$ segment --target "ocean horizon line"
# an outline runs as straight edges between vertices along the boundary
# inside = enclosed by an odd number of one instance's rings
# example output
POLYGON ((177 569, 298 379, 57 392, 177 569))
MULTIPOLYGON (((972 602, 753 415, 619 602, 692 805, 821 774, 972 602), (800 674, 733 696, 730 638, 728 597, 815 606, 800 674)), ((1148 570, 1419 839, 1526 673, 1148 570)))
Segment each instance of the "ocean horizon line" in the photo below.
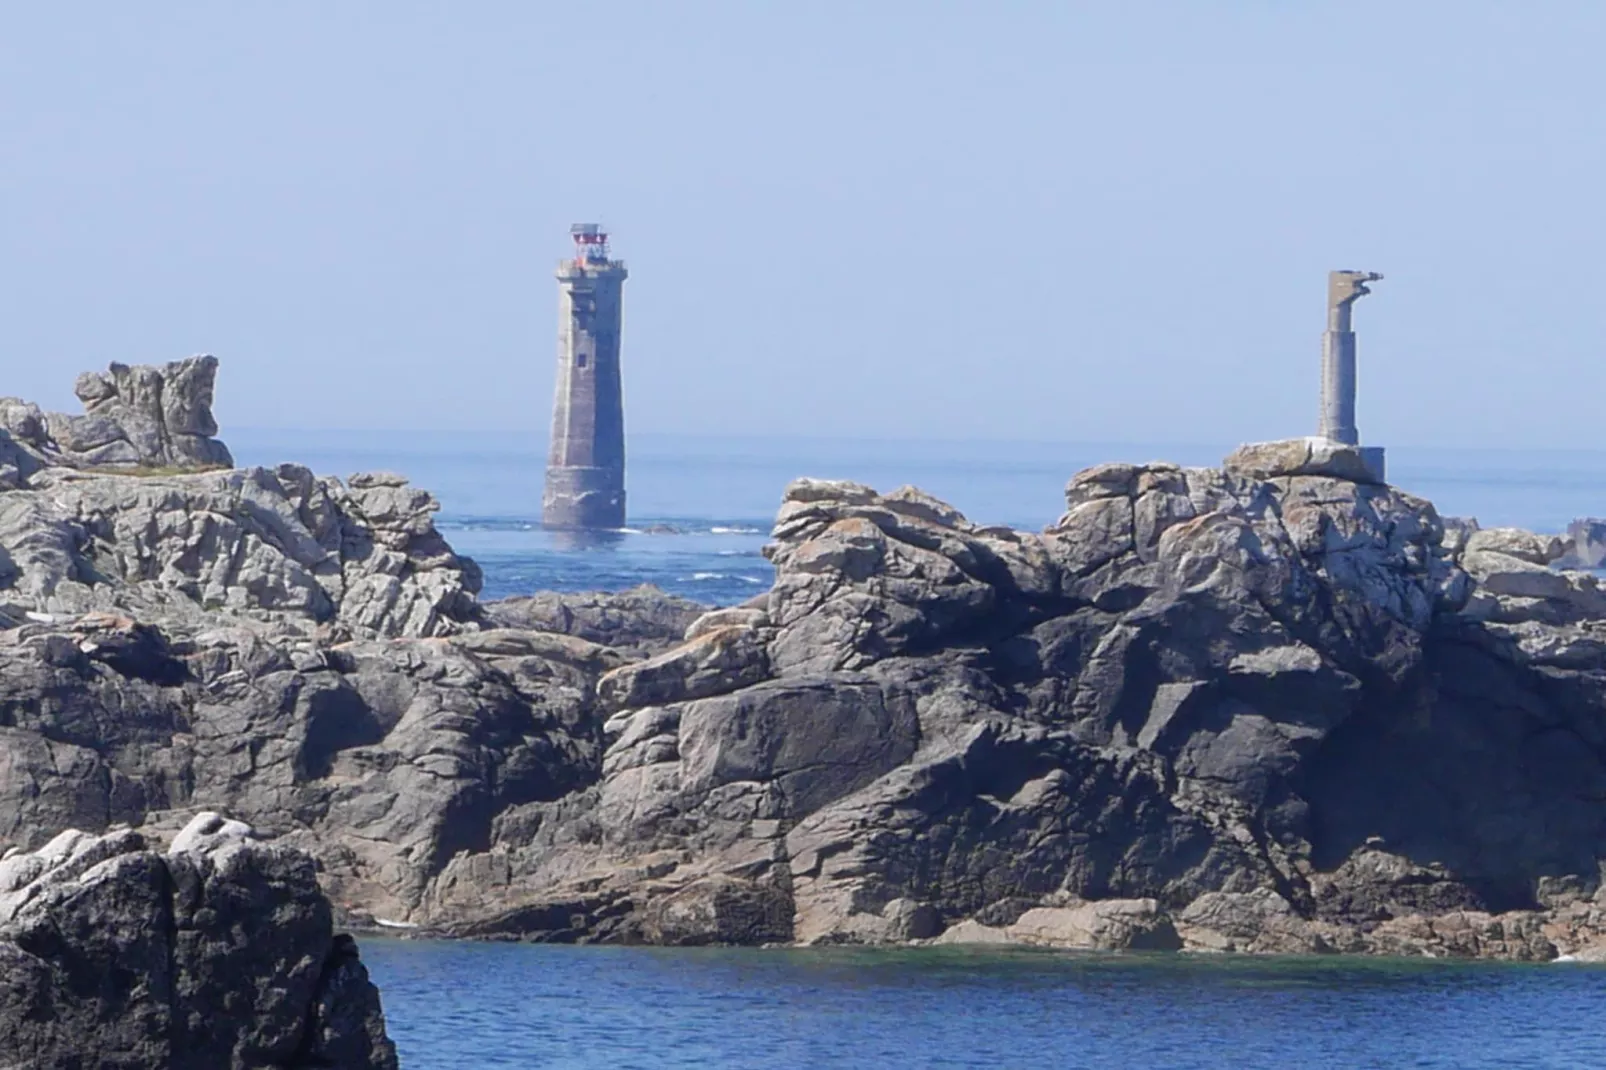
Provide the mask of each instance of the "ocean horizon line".
MULTIPOLYGON (((1277 439, 1249 437, 1232 440, 1053 438, 1038 437, 851 435, 686 431, 643 431, 627 433, 627 441, 645 444, 669 443, 746 444, 757 443, 843 446, 847 445, 980 447, 985 448, 1024 446, 1043 448, 1176 450, 1192 453, 1219 452, 1222 456, 1243 444, 1277 439)), ((242 425, 223 431, 220 438, 261 439, 293 435, 297 440, 320 437, 346 445, 369 437, 392 445, 395 439, 410 436, 437 441, 450 439, 505 443, 512 439, 526 439, 537 453, 545 450, 548 432, 500 428, 451 429, 447 428, 344 428, 242 425)), ((1381 443, 1391 454, 1402 452, 1414 454, 1453 453, 1466 456, 1543 455, 1599 456, 1606 464, 1606 445, 1592 446, 1522 443, 1518 444, 1406 443, 1381 443)))

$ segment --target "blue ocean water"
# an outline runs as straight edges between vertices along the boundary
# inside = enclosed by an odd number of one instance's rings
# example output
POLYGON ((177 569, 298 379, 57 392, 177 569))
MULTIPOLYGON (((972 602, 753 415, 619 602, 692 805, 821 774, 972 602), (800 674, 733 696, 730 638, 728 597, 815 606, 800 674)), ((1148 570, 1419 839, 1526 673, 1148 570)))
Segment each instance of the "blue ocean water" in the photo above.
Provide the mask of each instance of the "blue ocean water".
POLYGON ((382 992, 388 1026, 407 1070, 462 1068, 697 1068, 936 1068, 1250 1070, 1385 1068, 1581 1068, 1606 1066, 1606 969, 1568 965, 1523 966, 1404 960, 1273 959, 959 950, 699 950, 416 942, 364 939, 361 952, 382 992))
MULTIPOLYGON (((1606 1067, 1606 970, 1597 967, 966 952, 952 949, 790 951, 579 948, 363 940, 363 954, 382 992, 389 1025, 408 1070, 509 1067, 589 1068, 946 1067, 955 1068, 1339 1068, 1606 1067)), ((707 603, 738 603, 768 586, 772 572, 760 553, 785 483, 798 475, 855 479, 886 491, 909 482, 950 501, 975 520, 1038 529, 1060 514, 1064 481, 1084 466, 1112 460, 1216 464, 1232 445, 887 442, 642 436, 630 440, 630 531, 580 544, 538 527, 544 443, 521 435, 233 432, 226 436, 242 465, 297 461, 329 475, 381 469, 399 472, 438 494, 444 534, 485 567, 487 598, 547 589, 620 589, 647 582, 707 603)), ((1606 514, 1606 453, 1439 450, 1391 449, 1391 481, 1436 503, 1443 514, 1558 533, 1576 516, 1606 514)))
MULTIPOLYGON (((629 530, 584 542, 539 528, 545 444, 536 434, 423 432, 231 431, 226 437, 240 464, 302 463, 325 475, 381 469, 398 472, 436 493, 443 505, 438 524, 454 546, 485 567, 487 599, 540 590, 624 589, 646 581, 706 604, 736 604, 767 588, 773 572, 760 554, 786 482, 800 475, 858 480, 884 491, 912 483, 950 502, 977 521, 1038 530, 1062 511, 1064 483, 1078 470, 1101 462, 1167 460, 1190 465, 1217 464, 1233 445, 758 439, 709 436, 638 435, 629 441, 629 530)), ((1575 517, 1606 515, 1606 452, 1392 448, 1389 459, 1391 481, 1434 502, 1444 515, 1474 516, 1485 526, 1511 525, 1558 533, 1575 517)))

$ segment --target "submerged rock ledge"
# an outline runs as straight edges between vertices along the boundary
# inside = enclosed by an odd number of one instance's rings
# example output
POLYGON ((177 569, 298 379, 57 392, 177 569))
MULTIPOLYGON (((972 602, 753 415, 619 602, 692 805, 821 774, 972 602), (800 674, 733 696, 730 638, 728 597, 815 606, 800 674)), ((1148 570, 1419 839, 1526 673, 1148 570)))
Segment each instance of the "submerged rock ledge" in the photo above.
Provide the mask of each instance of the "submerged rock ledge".
POLYGON ((1298 441, 1244 448, 1217 470, 1160 464, 1097 466, 1070 480, 1063 517, 1041 534, 981 526, 920 491, 801 479, 787 489, 768 550, 775 586, 744 605, 695 615, 687 604, 650 591, 477 603, 478 568, 454 554, 430 523, 434 499, 387 475, 332 481, 293 467, 124 477, 42 467, 0 498, 0 841, 31 849, 63 827, 174 829, 200 807, 231 813, 318 858, 323 883, 351 923, 381 918, 439 934, 533 940, 695 943, 1005 941, 1051 946, 1395 953, 1546 959, 1606 947, 1606 597, 1591 575, 1554 570, 1554 539, 1445 523, 1428 502, 1372 480, 1352 449, 1298 441))

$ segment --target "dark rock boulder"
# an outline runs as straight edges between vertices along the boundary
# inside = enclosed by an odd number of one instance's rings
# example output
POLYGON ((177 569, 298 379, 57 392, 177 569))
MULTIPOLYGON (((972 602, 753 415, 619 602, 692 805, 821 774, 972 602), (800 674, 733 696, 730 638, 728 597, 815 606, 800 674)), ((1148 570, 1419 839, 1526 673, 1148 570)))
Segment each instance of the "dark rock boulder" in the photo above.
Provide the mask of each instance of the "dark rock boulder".
POLYGON ((268 1067, 395 1068, 396 1055, 386 1033, 377 990, 368 980, 351 939, 333 932, 330 904, 317 887, 312 859, 291 849, 253 841, 248 827, 205 813, 184 830, 165 855, 154 851, 132 830, 96 836, 67 830, 34 854, 12 854, 0 863, 0 1033, 6 1065, 31 1068, 110 1067, 157 1070, 268 1067))

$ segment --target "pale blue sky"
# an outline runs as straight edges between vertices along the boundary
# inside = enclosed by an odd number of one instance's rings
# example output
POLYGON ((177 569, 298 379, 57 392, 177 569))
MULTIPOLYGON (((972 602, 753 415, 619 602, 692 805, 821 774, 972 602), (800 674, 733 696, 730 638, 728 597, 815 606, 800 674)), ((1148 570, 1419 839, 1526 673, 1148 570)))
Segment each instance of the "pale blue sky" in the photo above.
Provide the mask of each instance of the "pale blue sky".
POLYGON ((1350 266, 1388 275, 1359 309, 1363 437, 1384 444, 1598 445, 1606 399, 1606 5, 1591 2, 787 3, 285 2, 258 4, 10 4, 0 21, 0 391, 75 410, 70 381, 82 369, 211 351, 223 360, 218 409, 224 426, 547 429, 554 348, 554 268, 572 220, 602 219, 630 267, 625 332, 627 415, 632 430, 1187 442, 1261 438, 1313 431, 1325 271, 1350 266))

